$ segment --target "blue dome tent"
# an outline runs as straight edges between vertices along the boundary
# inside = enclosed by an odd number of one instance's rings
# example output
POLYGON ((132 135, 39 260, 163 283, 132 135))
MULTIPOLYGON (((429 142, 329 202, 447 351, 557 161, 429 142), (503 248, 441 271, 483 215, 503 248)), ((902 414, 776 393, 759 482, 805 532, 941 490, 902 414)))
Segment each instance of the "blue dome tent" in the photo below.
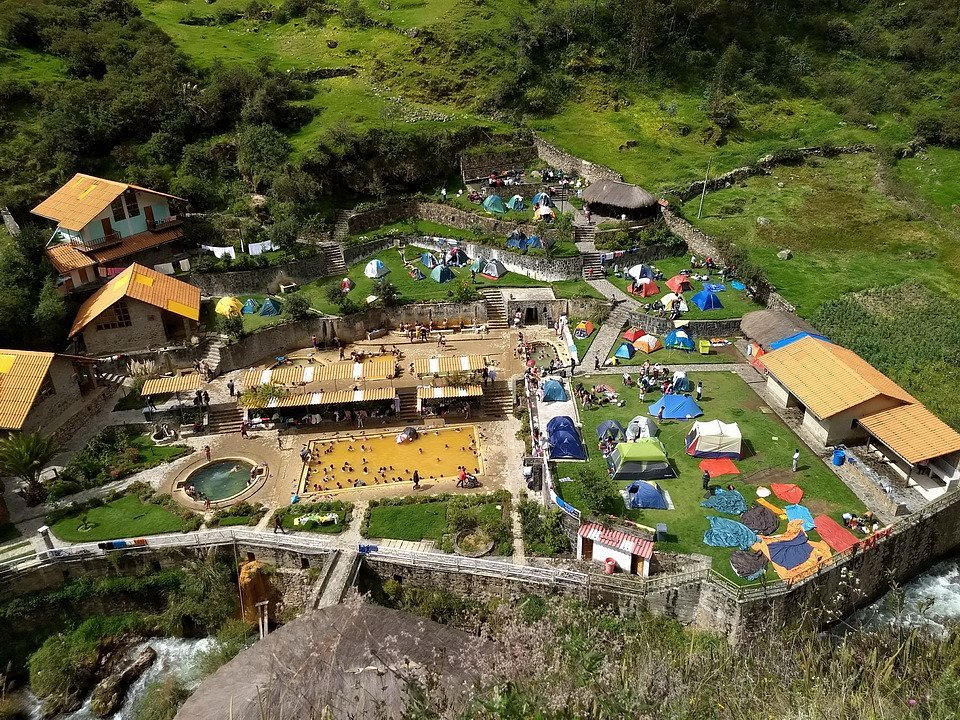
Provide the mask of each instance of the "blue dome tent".
POLYGON ((578 430, 569 416, 558 416, 551 419, 547 425, 547 434, 550 445, 549 459, 560 460, 586 460, 586 454, 578 430))
POLYGON ((568 395, 562 384, 558 381, 554 379, 549 379, 544 382, 543 387, 543 401, 547 402, 564 401, 568 400, 568 395))
POLYGON ((258 314, 261 316, 275 316, 280 315, 281 309, 279 303, 271 298, 267 298, 263 303, 258 314))
POLYGON ((248 298, 245 302, 242 308, 242 314, 256 314, 260 308, 260 306, 257 301, 253 298, 248 298))
POLYGON ((430 274, 431 279, 439 283, 443 283, 448 282, 454 279, 454 276, 449 267, 438 265, 433 268, 430 274))
POLYGON ((690 351, 694 351, 694 344, 692 340, 684 330, 678 329, 668 334, 664 340, 664 345, 666 348, 679 349, 690 351))
POLYGON ((641 480, 635 482, 628 486, 627 490, 628 494, 628 507, 632 509, 651 509, 664 510, 668 509, 668 505, 661 489, 656 483, 641 480))
POLYGON ((670 394, 662 396, 656 403, 649 406, 648 411, 651 416, 658 416, 661 406, 664 410, 663 419, 691 419, 703 415, 703 411, 693 398, 685 395, 670 394))
POLYGON ((508 208, 513 211, 522 211, 525 207, 525 203, 523 199, 520 195, 513 195, 507 203, 508 208))
POLYGON ((596 431, 599 439, 609 438, 616 441, 626 441, 626 432, 623 426, 617 420, 606 420, 599 425, 596 431))
POLYGON ((621 359, 630 359, 634 356, 636 349, 633 345, 627 342, 623 342, 618 348, 614 356, 621 359))
POLYGON ((555 206, 552 200, 548 194, 543 192, 540 192, 533 197, 532 202, 533 205, 538 205, 550 207, 555 206))
POLYGON ((507 212, 507 209, 502 198, 498 195, 490 195, 483 202, 483 207, 489 212, 496 214, 503 214, 507 212))
POLYGON ((724 308, 718 296, 713 292, 702 290, 692 297, 691 300, 701 311, 715 310, 724 308))
POLYGON ((429 269, 436 267, 440 263, 437 259, 431 252, 425 252, 420 255, 420 261, 423 266, 429 269))
POLYGON ((527 243, 528 249, 544 249, 544 243, 542 239, 537 235, 533 235, 528 238, 527 243))

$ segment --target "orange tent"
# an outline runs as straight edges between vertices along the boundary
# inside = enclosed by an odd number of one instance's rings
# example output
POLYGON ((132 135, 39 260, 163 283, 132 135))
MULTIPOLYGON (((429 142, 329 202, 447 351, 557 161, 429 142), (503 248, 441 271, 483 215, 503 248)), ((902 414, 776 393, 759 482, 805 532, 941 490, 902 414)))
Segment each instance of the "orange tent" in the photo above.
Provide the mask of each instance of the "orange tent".
POLYGON ((679 294, 683 292, 692 290, 692 285, 689 278, 687 276, 678 274, 666 281, 666 285, 674 292, 679 294))
POLYGON ((660 288, 651 280, 644 278, 636 287, 634 293, 643 297, 649 297, 660 293, 660 288))
POLYGON ((633 344, 636 349, 640 351, 648 354, 663 348, 663 346, 659 338, 650 334, 646 334, 637 339, 633 344))

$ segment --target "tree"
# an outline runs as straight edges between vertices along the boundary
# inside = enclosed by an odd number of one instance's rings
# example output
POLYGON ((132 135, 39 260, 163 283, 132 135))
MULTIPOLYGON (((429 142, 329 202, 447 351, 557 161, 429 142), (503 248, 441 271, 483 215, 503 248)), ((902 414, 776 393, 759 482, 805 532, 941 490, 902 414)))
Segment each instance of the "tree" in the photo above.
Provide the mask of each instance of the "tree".
POLYGON ((290 317, 296 320, 304 319, 310 315, 310 304, 306 297, 299 293, 290 296, 287 300, 285 310, 290 317))
POLYGON ((248 183, 253 191, 257 192, 265 186, 284 163, 290 152, 289 141, 279 132, 268 125, 249 125, 241 128, 238 136, 237 159, 237 167, 244 180, 248 183))
POLYGON ((608 514, 612 512, 617 498, 616 488, 609 476, 596 473, 586 473, 582 480, 582 496, 587 509, 594 515, 608 514))
POLYGON ((238 315, 233 315, 229 316, 222 316, 218 317, 217 324, 218 331, 234 339, 239 339, 243 334, 243 319, 238 315))
POLYGON ((398 305, 400 300, 400 295, 396 286, 384 277, 378 279, 375 285, 374 292, 380 299, 385 307, 392 307, 398 305))
POLYGON ((29 505, 36 505, 44 500, 46 493, 40 480, 41 473, 46 465, 58 454, 60 447, 52 438, 44 435, 38 431, 17 433, 0 440, 0 473, 6 476, 18 478, 25 483, 23 496, 29 505))

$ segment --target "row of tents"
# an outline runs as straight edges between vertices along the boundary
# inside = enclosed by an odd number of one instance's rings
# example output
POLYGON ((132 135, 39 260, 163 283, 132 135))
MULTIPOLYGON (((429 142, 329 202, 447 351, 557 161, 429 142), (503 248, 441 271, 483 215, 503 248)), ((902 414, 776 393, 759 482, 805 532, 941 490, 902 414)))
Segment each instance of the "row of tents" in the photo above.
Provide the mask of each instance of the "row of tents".
MULTIPOLYGON (((659 293, 660 289, 654 280, 654 271, 649 265, 639 264, 633 266, 626 271, 626 275, 633 281, 628 289, 634 294, 643 297, 652 297, 659 293)), ((660 300, 666 309, 673 309, 675 304, 679 303, 678 309, 685 313, 689 308, 681 294, 694 289, 688 275, 678 274, 665 281, 665 285, 672 291, 660 300)), ((724 288, 721 285, 703 289, 692 296, 690 300, 699 310, 704 311, 720 309, 724 307, 719 297, 713 287, 724 288)))
MULTIPOLYGON (((519 195, 515 195, 505 201, 500 195, 490 195, 484 199, 482 204, 485 210, 494 214, 503 214, 509 211, 519 212, 526 209, 526 203, 523 197, 519 195)), ((555 217, 553 200, 544 191, 533 196, 531 204, 536 208, 535 213, 535 218, 555 217)))
POLYGON ((666 335, 663 342, 657 337, 636 328, 632 328, 624 334, 624 340, 616 350, 615 357, 619 359, 632 359, 637 351, 648 354, 664 348, 693 351, 695 346, 693 341, 685 330, 677 329, 666 335))
POLYGON ((245 302, 241 302, 237 297, 228 296, 220 298, 215 307, 215 313, 227 317, 236 317, 244 314, 249 315, 257 314, 266 317, 279 316, 282 309, 280 303, 272 298, 267 298, 261 303, 254 298, 248 298, 245 302))

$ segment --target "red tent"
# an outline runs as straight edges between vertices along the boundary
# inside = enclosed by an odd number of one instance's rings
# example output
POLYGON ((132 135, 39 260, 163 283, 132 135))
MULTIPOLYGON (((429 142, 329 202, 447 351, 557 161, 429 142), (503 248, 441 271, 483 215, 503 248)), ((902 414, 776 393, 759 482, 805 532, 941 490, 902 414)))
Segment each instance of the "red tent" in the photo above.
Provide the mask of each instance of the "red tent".
POLYGON ((647 333, 644 331, 636 327, 632 327, 624 333, 624 339, 629 342, 632 343, 647 333))
POLYGON ((686 291, 692 290, 692 284, 687 276, 678 274, 666 281, 666 285, 674 292, 679 294, 686 291))

